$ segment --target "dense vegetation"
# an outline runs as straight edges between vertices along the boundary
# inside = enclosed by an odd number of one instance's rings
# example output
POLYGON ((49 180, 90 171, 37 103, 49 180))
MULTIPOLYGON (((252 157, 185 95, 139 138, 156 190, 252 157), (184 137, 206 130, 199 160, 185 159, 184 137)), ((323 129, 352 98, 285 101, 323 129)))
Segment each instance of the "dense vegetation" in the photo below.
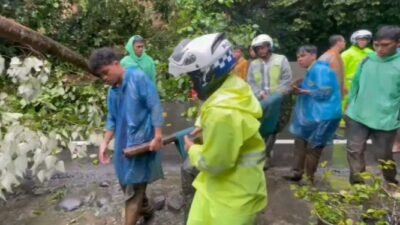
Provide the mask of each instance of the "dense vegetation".
MULTIPOLYGON (((174 47, 181 39, 211 32, 226 32, 234 43, 247 48, 255 35, 259 33, 268 33, 275 39, 277 52, 287 54, 293 61, 295 49, 301 44, 310 43, 316 44, 322 50, 326 48, 328 36, 335 33, 344 34, 347 38, 354 29, 365 28, 375 31, 379 25, 400 23, 400 1, 373 0, 189 0, 13 0, 0 0, 0 15, 10 18, 57 41, 87 57, 92 49, 104 46, 111 46, 124 54, 124 44, 132 34, 141 34, 147 41, 147 52, 158 62, 158 87, 162 98, 166 101, 186 101, 190 84, 186 78, 172 79, 167 73, 167 65, 168 57, 174 47)), ((55 167, 62 171, 62 165, 51 156, 57 151, 54 139, 62 147, 68 147, 76 157, 84 156, 86 147, 77 145, 76 140, 90 140, 95 144, 101 137, 105 108, 106 87, 99 81, 85 73, 48 55, 43 55, 33 50, 28 46, 24 46, 0 39, 0 94, 0 161, 4 162, 0 167, 0 196, 3 188, 11 192, 12 186, 18 184, 17 178, 22 176, 28 165, 42 181, 51 175, 55 167), (36 134, 41 142, 34 143, 29 140, 36 134), (16 132, 22 130, 27 134, 16 139, 16 132), (43 169, 38 169, 41 162, 43 169)))

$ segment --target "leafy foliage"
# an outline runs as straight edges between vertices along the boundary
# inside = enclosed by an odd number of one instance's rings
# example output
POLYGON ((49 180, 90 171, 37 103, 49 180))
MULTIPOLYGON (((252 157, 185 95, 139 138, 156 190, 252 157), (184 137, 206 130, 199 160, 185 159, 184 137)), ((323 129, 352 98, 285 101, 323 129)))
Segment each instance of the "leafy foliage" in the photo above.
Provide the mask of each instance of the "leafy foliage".
MULTIPOLYGON (((26 58, 12 57, 4 76, 0 77, 0 89, 4 92, 0 93, 0 159, 3 163, 0 167, 0 197, 4 198, 3 191, 11 192, 13 187, 17 186, 27 170, 31 171, 41 181, 48 179, 57 171, 64 171, 64 163, 58 160, 56 156, 63 148, 68 148, 73 158, 86 157, 86 144, 99 144, 101 138, 100 133, 103 123, 105 96, 103 85, 86 85, 79 87, 67 78, 62 79, 63 73, 57 70, 51 73, 49 62, 31 56, 26 58)), ((5 68, 4 60, 0 60, 0 67, 5 68)))
MULTIPOLYGON (((291 187, 294 192, 295 197, 311 202, 313 205, 313 211, 319 218, 327 224, 338 224, 342 225, 365 224, 366 221, 371 221, 375 224, 388 224, 386 225, 397 224, 400 220, 399 210, 400 196, 400 191, 397 187, 389 185, 385 188, 381 178, 377 175, 365 172, 360 175, 366 184, 356 184, 346 189, 336 190, 332 187, 325 190, 308 185, 302 186, 293 186, 291 187), (391 191, 387 190, 394 189, 391 191)), ((330 171, 326 169, 324 178, 328 182, 331 177, 330 171)), ((387 162, 384 166, 391 166, 394 162, 387 162)))
POLYGON ((13 187, 19 184, 19 178, 22 178, 28 169, 41 181, 48 179, 57 171, 64 172, 64 163, 60 161, 54 156, 54 152, 59 151, 57 144, 57 140, 54 134, 46 135, 38 131, 34 131, 22 125, 17 121, 23 114, 13 113, 1 112, 0 124, 3 132, 0 136, 0 148, 1 146, 0 157, 1 162, 0 169, 0 198, 6 199, 5 198, 3 191, 12 192, 13 187))
MULTIPOLYGON (((275 39, 276 51, 288 55, 291 60, 295 58, 295 50, 300 45, 308 43, 316 44, 320 50, 326 49, 329 35, 336 33, 342 34, 347 37, 356 29, 365 28, 375 31, 380 24, 396 24, 400 19, 400 5, 399 1, 373 0, 306 0, 177 0, 154 1, 148 0, 2 0, 0 4, 0 14, 13 19, 87 56, 93 48, 105 46, 112 46, 122 53, 124 44, 132 34, 141 34, 146 40, 146 51, 156 60, 158 71, 157 84, 160 94, 165 101, 187 101, 191 85, 187 77, 176 79, 169 76, 167 72, 168 58, 174 48, 180 40, 211 32, 225 32, 236 46, 248 47, 253 37, 260 33, 268 33, 275 39)), ((4 74, 0 79, 0 116, 5 120, 15 117, 13 121, 20 130, 33 136, 57 140, 58 147, 65 147, 70 149, 74 157, 84 157, 86 153, 86 146, 80 142, 86 140, 90 143, 98 143, 102 129, 105 110, 106 86, 93 79, 87 78, 85 74, 48 56, 41 55, 28 47, 0 39, 0 74, 4 74)), ((19 164, 24 165, 25 161, 32 162, 37 151, 47 149, 46 154, 54 150, 42 143, 37 143, 26 155, 27 160, 18 159, 19 164)), ((0 135, 0 141, 4 141, 6 134, 14 132, 14 125, 2 122, 0 128, 4 135, 0 135)), ((20 178, 11 164, 5 164, 8 170, 0 170, 0 177, 10 173, 2 171, 13 171, 16 178, 20 178)), ((22 156, 10 151, 7 155, 12 162, 22 156)), ((17 184, 11 175, 7 175, 7 187, 17 184)), ((43 178, 52 173, 42 172, 39 177, 43 178)), ((194 108, 188 115, 196 115, 194 108)), ((5 154, 2 148, 0 154, 5 154)), ((0 190, 6 186, 0 186, 0 190)))

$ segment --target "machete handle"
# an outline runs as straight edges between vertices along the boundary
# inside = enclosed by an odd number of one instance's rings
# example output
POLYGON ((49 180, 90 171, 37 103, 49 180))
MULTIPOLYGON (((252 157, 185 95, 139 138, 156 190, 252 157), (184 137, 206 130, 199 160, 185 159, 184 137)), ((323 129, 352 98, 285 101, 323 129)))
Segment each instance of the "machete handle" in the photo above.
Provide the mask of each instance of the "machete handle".
MULTIPOLYGON (((129 158, 140 155, 146 153, 150 151, 150 142, 149 142, 136 146, 124 149, 124 153, 125 157, 129 158)), ((167 136, 162 139, 163 145, 166 145, 171 143, 177 140, 176 135, 177 134, 173 134, 167 136)))

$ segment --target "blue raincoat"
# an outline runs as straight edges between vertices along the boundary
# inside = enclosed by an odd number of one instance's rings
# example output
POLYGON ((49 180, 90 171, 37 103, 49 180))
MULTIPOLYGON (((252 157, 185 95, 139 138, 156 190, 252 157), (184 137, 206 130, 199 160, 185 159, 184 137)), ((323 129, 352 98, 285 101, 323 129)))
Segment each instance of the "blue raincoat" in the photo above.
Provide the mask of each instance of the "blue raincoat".
POLYGON ((110 87, 107 100, 108 109, 107 124, 106 130, 115 132, 115 147, 113 161, 117 176, 119 181, 122 186, 141 183, 150 183, 163 177, 161 165, 160 153, 155 152, 151 152, 128 159, 123 154, 123 150, 128 147, 136 146, 152 140, 154 136, 154 128, 162 127, 163 121, 163 111, 157 91, 153 82, 145 75, 143 71, 137 68, 131 68, 126 70, 123 82, 119 87, 110 87))
POLYGON ((310 94, 304 95, 300 95, 297 99, 292 122, 289 129, 294 135, 309 142, 313 148, 318 147, 325 147, 326 145, 331 143, 342 116, 341 107, 341 98, 340 87, 334 71, 330 68, 328 63, 320 61, 316 61, 309 69, 299 88, 310 91, 310 94))

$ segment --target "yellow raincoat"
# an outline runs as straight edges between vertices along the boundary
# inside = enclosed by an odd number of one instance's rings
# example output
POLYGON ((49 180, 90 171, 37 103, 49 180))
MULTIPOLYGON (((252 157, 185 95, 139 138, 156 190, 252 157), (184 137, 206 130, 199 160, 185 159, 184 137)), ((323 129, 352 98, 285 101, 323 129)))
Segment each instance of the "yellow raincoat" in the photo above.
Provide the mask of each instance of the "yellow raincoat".
POLYGON ((266 182, 263 170, 265 155, 265 150, 264 142, 258 131, 260 124, 257 118, 262 117, 262 110, 249 85, 237 76, 229 75, 227 79, 218 90, 211 95, 203 105, 201 110, 200 121, 203 132, 203 145, 193 145, 189 150, 189 157, 192 163, 200 172, 192 185, 197 189, 191 208, 187 225, 254 225, 257 213, 266 207, 266 182))

